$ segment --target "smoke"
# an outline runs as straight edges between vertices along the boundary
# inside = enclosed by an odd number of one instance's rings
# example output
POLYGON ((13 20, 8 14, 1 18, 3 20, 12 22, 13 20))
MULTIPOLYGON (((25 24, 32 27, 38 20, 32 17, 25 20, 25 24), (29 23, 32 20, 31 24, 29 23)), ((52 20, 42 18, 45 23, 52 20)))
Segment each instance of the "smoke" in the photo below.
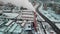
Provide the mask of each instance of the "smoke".
POLYGON ((23 7, 28 9, 31 10, 35 10, 32 4, 27 0, 0 0, 1 1, 3 1, 5 3, 11 3, 19 7, 23 7))

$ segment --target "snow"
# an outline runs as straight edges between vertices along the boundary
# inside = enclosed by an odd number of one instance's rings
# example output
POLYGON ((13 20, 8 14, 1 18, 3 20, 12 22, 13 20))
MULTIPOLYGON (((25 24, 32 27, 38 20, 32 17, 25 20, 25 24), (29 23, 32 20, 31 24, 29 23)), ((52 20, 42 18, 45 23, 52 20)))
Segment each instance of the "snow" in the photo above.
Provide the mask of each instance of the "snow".
POLYGON ((18 16, 20 14, 14 13, 2 13, 7 16, 9 17, 7 18, 14 18, 18 16))
POLYGON ((60 23, 56 23, 55 25, 60 29, 60 23))

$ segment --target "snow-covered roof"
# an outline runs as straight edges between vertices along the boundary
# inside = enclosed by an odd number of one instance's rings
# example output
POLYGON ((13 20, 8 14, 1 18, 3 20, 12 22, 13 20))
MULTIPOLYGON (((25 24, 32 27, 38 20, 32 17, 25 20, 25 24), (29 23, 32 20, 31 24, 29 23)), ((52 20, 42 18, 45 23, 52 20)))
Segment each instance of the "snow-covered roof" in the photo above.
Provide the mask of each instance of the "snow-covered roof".
POLYGON ((14 13, 2 13, 8 17, 6 18, 14 18, 18 16, 20 14, 14 13))

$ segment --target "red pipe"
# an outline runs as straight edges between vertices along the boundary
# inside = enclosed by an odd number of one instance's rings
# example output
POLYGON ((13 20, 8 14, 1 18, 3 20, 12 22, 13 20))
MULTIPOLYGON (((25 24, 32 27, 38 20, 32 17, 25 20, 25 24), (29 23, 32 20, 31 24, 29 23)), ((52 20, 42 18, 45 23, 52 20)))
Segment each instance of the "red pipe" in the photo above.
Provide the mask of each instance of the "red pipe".
POLYGON ((34 12, 34 23, 33 23, 35 31, 37 32, 37 27, 36 29, 37 25, 36 15, 37 17, 36 12, 34 12))

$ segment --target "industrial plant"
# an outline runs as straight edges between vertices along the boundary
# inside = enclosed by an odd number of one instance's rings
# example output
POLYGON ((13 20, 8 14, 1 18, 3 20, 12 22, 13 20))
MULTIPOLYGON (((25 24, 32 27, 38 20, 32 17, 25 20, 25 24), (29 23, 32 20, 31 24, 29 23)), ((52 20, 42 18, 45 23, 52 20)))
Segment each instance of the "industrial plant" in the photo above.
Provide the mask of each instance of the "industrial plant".
POLYGON ((60 0, 0 0, 0 34, 60 34, 60 0))

